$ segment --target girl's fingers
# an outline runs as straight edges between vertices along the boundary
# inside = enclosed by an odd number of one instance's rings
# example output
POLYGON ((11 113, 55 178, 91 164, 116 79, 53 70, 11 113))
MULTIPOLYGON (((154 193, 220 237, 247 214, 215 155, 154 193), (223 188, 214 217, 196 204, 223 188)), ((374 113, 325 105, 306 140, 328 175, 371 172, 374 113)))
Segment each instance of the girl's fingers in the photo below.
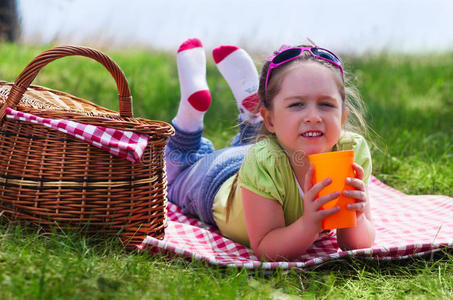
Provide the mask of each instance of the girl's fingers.
POLYGON ((360 179, 348 177, 346 179, 346 183, 350 186, 354 187, 359 190, 363 191, 365 190, 365 186, 364 182, 360 179))
POLYGON ((319 182, 314 185, 313 186, 309 192, 310 193, 315 197, 322 189, 330 184, 331 184, 332 180, 331 178, 327 178, 319 182))
POLYGON ((362 180, 364 176, 364 172, 363 168, 359 165, 355 163, 353 163, 353 168, 355 171, 357 176, 356 177, 361 180, 362 180))
POLYGON ((343 195, 347 197, 356 199, 362 202, 366 202, 366 194, 364 191, 356 190, 345 190, 344 192, 343 190, 343 195))
POLYGON ((351 210, 362 211, 365 209, 366 203, 364 202, 359 202, 357 203, 349 204, 347 205, 347 209, 351 210))
POLYGON ((339 197, 340 196, 340 192, 336 192, 320 197, 314 201, 314 204, 313 209, 315 210, 319 210, 322 206, 323 205, 339 197))
POLYGON ((340 210, 340 207, 338 206, 333 207, 328 209, 321 210, 316 213, 318 213, 320 218, 323 219, 336 213, 340 210))

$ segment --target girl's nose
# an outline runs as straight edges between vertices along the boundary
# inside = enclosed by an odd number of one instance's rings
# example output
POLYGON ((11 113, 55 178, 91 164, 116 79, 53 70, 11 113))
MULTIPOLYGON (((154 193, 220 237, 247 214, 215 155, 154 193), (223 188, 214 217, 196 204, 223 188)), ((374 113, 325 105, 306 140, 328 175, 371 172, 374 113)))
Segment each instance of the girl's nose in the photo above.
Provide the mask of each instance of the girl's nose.
POLYGON ((316 108, 311 108, 307 110, 307 113, 304 120, 304 123, 311 124, 321 123, 321 118, 319 113, 316 108))

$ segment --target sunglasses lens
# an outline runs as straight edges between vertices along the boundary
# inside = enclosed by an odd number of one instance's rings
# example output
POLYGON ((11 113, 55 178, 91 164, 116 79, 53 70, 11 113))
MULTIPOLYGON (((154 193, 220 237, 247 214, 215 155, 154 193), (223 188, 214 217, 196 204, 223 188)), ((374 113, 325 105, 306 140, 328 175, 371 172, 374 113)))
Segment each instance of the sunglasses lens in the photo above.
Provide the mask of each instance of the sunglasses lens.
POLYGON ((277 64, 285 61, 298 56, 301 52, 301 49, 293 48, 294 49, 289 49, 278 54, 272 61, 275 64, 277 64))
POLYGON ((341 63, 339 59, 332 53, 328 51, 318 48, 312 48, 311 50, 313 54, 320 57, 331 61, 339 64, 341 63))

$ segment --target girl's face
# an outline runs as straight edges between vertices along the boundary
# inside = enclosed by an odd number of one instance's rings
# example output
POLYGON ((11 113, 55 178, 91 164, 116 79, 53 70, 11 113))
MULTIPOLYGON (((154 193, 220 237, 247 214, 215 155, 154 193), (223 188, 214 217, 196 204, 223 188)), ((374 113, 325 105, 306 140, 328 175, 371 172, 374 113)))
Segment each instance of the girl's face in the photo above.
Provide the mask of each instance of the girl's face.
POLYGON ((348 114, 348 109, 342 110, 342 99, 336 82, 335 75, 330 69, 316 62, 304 62, 291 67, 283 78, 280 91, 272 100, 272 110, 263 107, 261 111, 266 127, 270 132, 275 134, 280 144, 293 159, 300 158, 307 155, 330 151, 339 139, 342 126, 348 114))

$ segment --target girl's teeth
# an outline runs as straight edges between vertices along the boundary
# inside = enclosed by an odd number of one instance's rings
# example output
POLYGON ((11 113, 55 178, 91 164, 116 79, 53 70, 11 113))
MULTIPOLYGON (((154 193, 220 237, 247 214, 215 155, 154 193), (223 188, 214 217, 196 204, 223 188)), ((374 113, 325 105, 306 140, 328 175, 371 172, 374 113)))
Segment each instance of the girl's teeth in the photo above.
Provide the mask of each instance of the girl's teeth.
POLYGON ((304 133, 303 136, 313 137, 314 136, 320 136, 323 134, 320 132, 306 132, 308 133, 304 133))

